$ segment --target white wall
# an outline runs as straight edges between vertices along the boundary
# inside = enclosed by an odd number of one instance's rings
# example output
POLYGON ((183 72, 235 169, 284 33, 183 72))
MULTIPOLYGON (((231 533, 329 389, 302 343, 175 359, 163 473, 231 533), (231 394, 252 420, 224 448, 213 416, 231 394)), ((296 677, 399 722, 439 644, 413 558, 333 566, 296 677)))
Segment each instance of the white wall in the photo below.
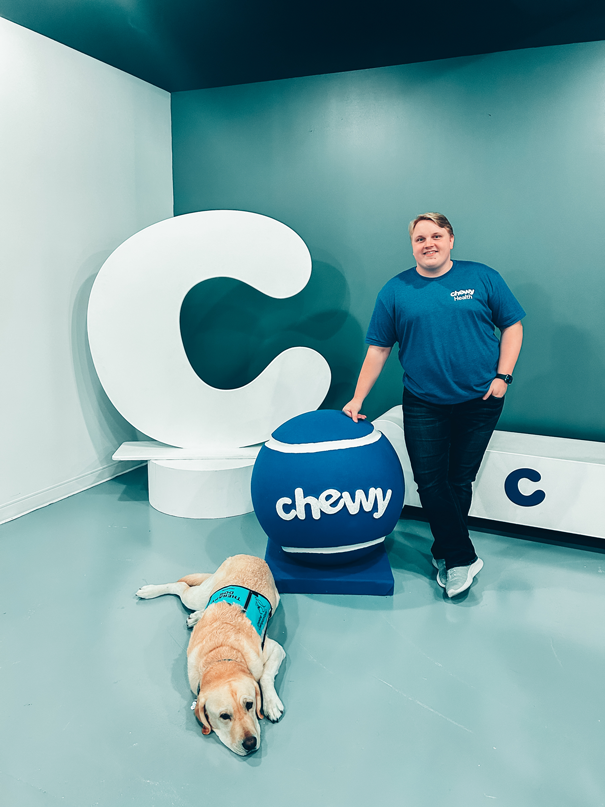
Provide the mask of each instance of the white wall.
POLYGON ((114 476, 128 466, 111 462, 111 455, 121 441, 135 438, 135 433, 110 404, 98 382, 89 353, 86 335, 86 306, 92 282, 104 260, 123 240, 142 228, 172 215, 170 94, 10 22, 0 19, 0 269, 0 523, 114 476))

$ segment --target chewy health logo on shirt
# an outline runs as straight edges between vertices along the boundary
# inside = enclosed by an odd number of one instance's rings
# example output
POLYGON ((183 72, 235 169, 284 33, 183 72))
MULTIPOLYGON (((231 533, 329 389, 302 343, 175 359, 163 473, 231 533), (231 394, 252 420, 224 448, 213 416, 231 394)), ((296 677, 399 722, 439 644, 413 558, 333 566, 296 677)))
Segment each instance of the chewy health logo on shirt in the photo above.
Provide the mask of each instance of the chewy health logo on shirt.
POLYGON ((474 296, 475 289, 466 289, 464 290, 452 291, 451 295, 456 301, 463 300, 473 299, 473 294, 474 296))

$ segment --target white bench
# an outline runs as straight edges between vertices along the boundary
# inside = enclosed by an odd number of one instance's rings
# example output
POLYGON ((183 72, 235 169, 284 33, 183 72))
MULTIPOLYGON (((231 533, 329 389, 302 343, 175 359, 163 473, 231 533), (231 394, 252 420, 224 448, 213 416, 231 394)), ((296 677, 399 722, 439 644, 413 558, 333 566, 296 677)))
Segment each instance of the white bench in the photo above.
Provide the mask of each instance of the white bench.
MULTIPOLYGON (((510 432, 495 431, 491 439, 475 483, 470 516, 600 538, 605 538, 605 443, 510 432)), ((374 425, 387 436, 396 449, 403 468, 406 487, 405 504, 421 507, 404 441, 402 406, 393 408, 374 421, 374 425)))

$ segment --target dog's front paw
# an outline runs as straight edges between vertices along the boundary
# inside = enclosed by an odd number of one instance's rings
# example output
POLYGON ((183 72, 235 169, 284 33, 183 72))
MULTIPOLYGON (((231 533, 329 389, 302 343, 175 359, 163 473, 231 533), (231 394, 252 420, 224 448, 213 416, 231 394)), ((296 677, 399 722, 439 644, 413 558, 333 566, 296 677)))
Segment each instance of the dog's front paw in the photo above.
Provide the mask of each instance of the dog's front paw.
POLYGON ((160 588, 156 585, 145 585, 136 592, 136 596, 140 598, 146 599, 153 598, 158 596, 157 589, 160 588))
POLYGON ((283 704, 275 691, 269 695, 263 698, 263 714, 273 723, 279 721, 283 714, 284 708, 283 704))
POLYGON ((194 627, 200 619, 203 614, 203 611, 195 611, 189 615, 186 621, 187 626, 190 628, 194 627))

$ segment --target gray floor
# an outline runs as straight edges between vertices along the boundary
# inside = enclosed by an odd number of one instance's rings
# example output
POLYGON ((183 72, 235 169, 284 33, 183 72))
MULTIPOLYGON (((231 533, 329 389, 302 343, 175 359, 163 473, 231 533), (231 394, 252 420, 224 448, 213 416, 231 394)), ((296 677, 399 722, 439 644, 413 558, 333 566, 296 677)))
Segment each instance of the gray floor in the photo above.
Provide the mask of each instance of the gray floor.
POLYGON ((204 805, 353 807, 387 803, 418 807, 500 804, 514 807, 605 806, 605 555, 600 551, 539 543, 496 534, 474 534, 486 566, 468 595, 448 602, 433 579, 427 526, 420 521, 403 520, 387 543, 395 577, 395 595, 389 598, 285 595, 268 633, 284 644, 288 655, 276 684, 287 710, 280 724, 263 724, 263 745, 251 758, 236 757, 212 736, 204 738, 190 708, 192 698, 186 679, 187 612, 175 596, 139 602, 133 593, 141 584, 171 581, 190 571, 213 571, 226 556, 241 552, 263 555, 266 540, 253 515, 218 521, 199 522, 163 516, 148 505, 143 473, 136 471, 0 527, 1 668, 0 801, 6 807, 204 805))

